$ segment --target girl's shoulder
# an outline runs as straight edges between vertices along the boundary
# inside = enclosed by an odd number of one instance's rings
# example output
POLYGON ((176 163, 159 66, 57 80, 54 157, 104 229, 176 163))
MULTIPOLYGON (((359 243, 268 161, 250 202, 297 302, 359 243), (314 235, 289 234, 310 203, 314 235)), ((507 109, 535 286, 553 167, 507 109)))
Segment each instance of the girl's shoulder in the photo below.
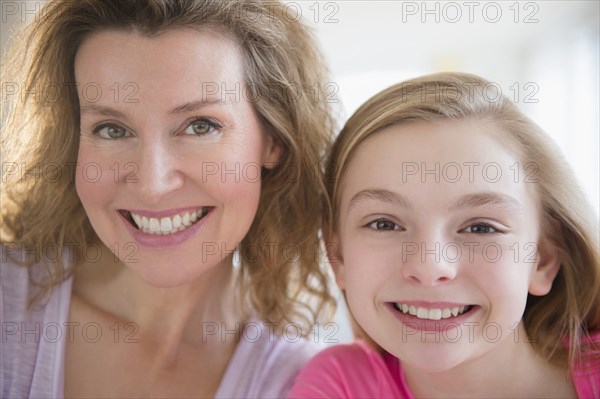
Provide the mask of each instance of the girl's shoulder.
POLYGON ((580 398, 600 398, 600 331, 595 331, 588 334, 586 338, 582 340, 581 344, 584 349, 581 359, 571 371, 573 383, 580 398))
POLYGON ((297 377, 289 397, 294 398, 328 398, 332 397, 341 398, 366 397, 391 398, 410 398, 411 396, 404 384, 400 367, 398 360, 387 354, 380 353, 366 343, 360 340, 350 344, 335 345, 324 350, 311 359, 297 377))

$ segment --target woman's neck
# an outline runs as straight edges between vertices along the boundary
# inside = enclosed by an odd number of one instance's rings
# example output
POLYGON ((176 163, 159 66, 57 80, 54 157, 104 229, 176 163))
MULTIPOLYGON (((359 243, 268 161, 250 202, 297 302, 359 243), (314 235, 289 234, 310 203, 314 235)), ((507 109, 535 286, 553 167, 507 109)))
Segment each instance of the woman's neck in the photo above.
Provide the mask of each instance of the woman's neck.
MULTIPOLYGON (((480 357, 461 364, 451 369, 439 372, 426 372, 402 363, 402 368, 411 391, 415 397, 441 398, 448 397, 476 398, 487 397, 529 397, 560 398, 577 397, 574 388, 568 377, 567 371, 548 362, 536 353, 532 345, 526 340, 519 340, 515 342, 509 338, 505 338, 496 348, 480 357)), ((521 337, 526 336, 521 322, 520 329, 521 337)))
MULTIPOLYGON (((165 357, 176 357, 183 344, 195 346, 199 346, 211 341, 221 344, 221 330, 231 331, 242 329, 244 324, 236 300, 234 281, 235 275, 230 258, 208 270, 200 277, 184 285, 171 288, 162 288, 149 285, 129 268, 121 263, 115 263, 113 254, 104 246, 102 260, 93 264, 85 264, 77 271, 74 283, 74 294, 88 305, 93 307, 104 315, 124 323, 133 323, 145 339, 159 342, 165 357)), ((230 334, 232 341, 236 334, 230 334)))

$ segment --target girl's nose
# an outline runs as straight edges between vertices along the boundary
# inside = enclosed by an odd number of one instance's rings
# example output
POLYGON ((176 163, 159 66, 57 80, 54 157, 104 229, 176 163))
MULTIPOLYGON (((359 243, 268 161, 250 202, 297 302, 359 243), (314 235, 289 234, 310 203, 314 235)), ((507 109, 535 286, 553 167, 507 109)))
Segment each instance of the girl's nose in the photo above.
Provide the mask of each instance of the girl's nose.
POLYGON ((402 266, 402 274, 406 280, 413 284, 431 287, 446 283, 454 279, 457 274, 457 258, 454 253, 449 252, 449 246, 442 242, 429 240, 420 242, 404 243, 402 266))

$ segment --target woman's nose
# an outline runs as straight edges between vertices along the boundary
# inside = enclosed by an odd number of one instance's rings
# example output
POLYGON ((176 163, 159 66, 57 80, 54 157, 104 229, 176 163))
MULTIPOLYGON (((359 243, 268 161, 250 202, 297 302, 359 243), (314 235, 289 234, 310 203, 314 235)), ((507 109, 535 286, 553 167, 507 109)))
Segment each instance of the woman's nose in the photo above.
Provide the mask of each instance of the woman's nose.
POLYGON ((132 158, 136 160, 125 165, 124 164, 121 173, 122 181, 134 190, 139 199, 149 204, 158 203, 166 196, 182 187, 184 182, 184 172, 181 168, 181 160, 177 155, 174 150, 168 143, 156 141, 141 143, 139 147, 135 150, 138 153, 132 158))

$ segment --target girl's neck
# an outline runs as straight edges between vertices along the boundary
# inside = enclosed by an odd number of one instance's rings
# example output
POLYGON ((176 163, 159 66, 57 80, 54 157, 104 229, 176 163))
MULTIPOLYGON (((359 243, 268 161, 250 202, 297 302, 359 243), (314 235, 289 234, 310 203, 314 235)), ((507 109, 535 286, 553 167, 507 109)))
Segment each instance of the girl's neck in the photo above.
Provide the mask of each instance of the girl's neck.
MULTIPOLYGON (((568 377, 568 371, 551 364, 535 352, 531 344, 525 340, 519 340, 515 343, 511 338, 506 338, 493 350, 480 357, 461 364, 451 369, 439 372, 426 372, 414 368, 407 364, 402 364, 402 368, 411 391, 415 397, 439 398, 450 397, 474 398, 489 397, 529 397, 560 398, 577 397, 575 390, 568 377)), ((526 336, 521 322, 520 327, 521 338, 526 336)))

